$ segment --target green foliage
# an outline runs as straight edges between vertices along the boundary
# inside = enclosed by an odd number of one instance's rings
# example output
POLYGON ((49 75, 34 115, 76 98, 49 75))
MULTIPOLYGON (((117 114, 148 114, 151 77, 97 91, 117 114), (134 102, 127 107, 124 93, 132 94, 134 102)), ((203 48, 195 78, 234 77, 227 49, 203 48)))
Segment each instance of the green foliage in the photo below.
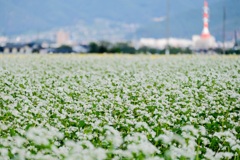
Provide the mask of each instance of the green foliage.
POLYGON ((71 46, 65 45, 63 45, 61 46, 57 48, 56 48, 54 52, 57 53, 72 53, 73 51, 71 46))
MULTIPOLYGON (((134 48, 130 43, 126 42, 121 42, 113 44, 109 43, 111 42, 103 41, 98 42, 100 43, 91 42, 89 45, 89 53, 122 53, 135 54, 139 53, 152 54, 165 54, 165 49, 158 49, 145 46, 143 46, 138 49, 134 48)), ((188 48, 180 48, 170 47, 170 54, 190 54, 193 52, 188 48)))
POLYGON ((99 43, 91 42, 89 45, 89 53, 129 53, 131 54, 136 53, 136 49, 133 47, 128 43, 120 43, 112 44, 108 42, 104 41, 100 41, 99 43))

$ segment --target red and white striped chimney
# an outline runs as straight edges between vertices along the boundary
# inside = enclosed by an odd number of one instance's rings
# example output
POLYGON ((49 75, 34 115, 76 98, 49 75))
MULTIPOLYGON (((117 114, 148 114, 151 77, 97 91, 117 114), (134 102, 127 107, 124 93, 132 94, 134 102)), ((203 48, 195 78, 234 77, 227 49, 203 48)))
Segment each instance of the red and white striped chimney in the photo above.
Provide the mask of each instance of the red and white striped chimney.
POLYGON ((201 37, 204 38, 209 38, 211 36, 209 30, 208 26, 210 25, 208 25, 209 19, 209 13, 208 2, 205 0, 204 0, 203 15, 203 29, 201 37))

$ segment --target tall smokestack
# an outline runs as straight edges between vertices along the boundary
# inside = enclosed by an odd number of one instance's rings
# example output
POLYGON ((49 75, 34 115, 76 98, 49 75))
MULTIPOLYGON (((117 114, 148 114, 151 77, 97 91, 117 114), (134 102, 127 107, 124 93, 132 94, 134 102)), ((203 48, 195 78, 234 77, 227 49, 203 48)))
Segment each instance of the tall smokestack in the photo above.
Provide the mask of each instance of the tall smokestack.
POLYGON ((209 25, 208 26, 209 18, 209 13, 208 2, 205 0, 204 0, 203 15, 203 29, 201 37, 203 38, 207 38, 211 37, 209 30, 209 27, 208 29, 209 25))

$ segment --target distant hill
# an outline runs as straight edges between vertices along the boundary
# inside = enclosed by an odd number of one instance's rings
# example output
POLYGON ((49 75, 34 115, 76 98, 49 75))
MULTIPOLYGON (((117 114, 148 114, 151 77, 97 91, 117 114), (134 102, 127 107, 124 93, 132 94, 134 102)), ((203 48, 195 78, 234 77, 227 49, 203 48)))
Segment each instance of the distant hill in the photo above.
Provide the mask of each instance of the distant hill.
MULTIPOLYGON (((45 31, 54 28, 65 26, 70 26, 74 25, 80 21, 83 22, 91 23, 96 19, 100 18, 125 23, 134 23, 139 24, 140 27, 135 34, 130 34, 126 35, 127 38, 138 37, 155 37, 157 38, 165 36, 165 21, 161 22, 153 22, 152 19, 156 17, 162 17, 166 16, 166 0, 153 0, 149 1, 143 0, 67 0, 49 0, 45 1, 35 0, 0 0, 0 34, 12 35, 45 31)), ((200 34, 202 27, 202 9, 203 1, 184 0, 171 0, 171 36, 178 37, 190 38, 192 34, 200 34)), ((209 1, 211 16, 210 31, 219 38, 221 37, 222 15, 223 2, 219 0, 213 0, 209 1)), ((224 0, 227 10, 227 30, 230 34, 235 29, 240 28, 240 11, 237 7, 240 6, 240 0, 231 0, 231 2, 224 0)))

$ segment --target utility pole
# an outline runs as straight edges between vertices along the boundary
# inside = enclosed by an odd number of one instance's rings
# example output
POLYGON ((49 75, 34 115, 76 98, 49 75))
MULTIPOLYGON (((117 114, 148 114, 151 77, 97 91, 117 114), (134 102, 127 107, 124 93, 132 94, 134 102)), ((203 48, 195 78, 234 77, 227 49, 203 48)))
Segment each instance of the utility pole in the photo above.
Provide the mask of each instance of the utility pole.
POLYGON ((226 28, 226 8, 224 4, 223 9, 223 32, 222 30, 223 33, 222 34, 223 38, 222 36, 223 40, 222 38, 223 44, 223 49, 222 47, 223 51, 223 54, 225 54, 226 50, 225 45, 225 41, 226 35, 225 34, 226 30, 225 32, 226 28))
POLYGON ((166 33, 167 37, 166 44, 165 53, 166 55, 170 54, 169 48, 169 44, 170 30, 170 0, 166 0, 167 10, 167 15, 166 19, 167 17, 166 26, 166 33))
POLYGON ((237 35, 237 30, 235 30, 234 33, 234 47, 237 46, 238 46, 237 35))

